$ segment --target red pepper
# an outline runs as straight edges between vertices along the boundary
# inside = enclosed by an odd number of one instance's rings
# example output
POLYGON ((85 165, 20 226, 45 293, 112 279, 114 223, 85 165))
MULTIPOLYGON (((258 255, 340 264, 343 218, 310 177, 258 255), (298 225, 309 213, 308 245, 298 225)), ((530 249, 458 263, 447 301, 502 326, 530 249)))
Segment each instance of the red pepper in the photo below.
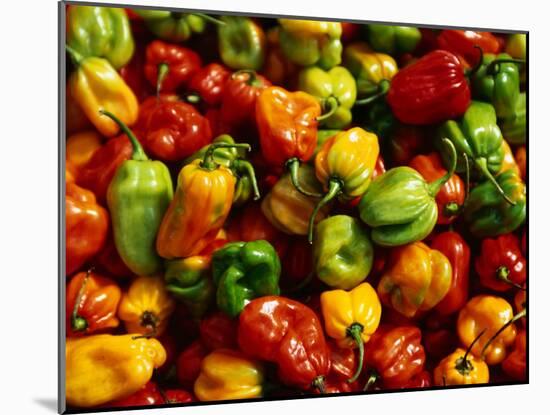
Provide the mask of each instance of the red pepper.
POLYGON ((475 47, 478 46, 482 49, 484 54, 495 54, 499 53, 501 46, 497 38, 491 32, 482 32, 467 30, 452 30, 448 29, 442 31, 437 38, 438 48, 442 49, 453 53, 464 60, 470 66, 475 66, 479 61, 481 55, 480 51, 475 47))
POLYGON ((218 63, 210 63, 196 72, 189 83, 189 89, 192 94, 197 94, 199 101, 204 102, 210 106, 218 106, 221 102, 224 94, 227 81, 231 75, 231 71, 224 66, 218 63))
POLYGON ((396 118, 405 124, 421 125, 434 124, 463 115, 470 104, 471 98, 470 88, 459 59, 451 53, 443 50, 436 50, 424 56, 414 63, 402 69, 393 77, 387 97, 388 102, 396 118))
POLYGON ((221 312, 215 312, 215 313, 202 319, 199 326, 200 336, 202 344, 208 349, 213 350, 222 348, 235 349, 237 346, 237 322, 221 312))
POLYGON ((486 287, 496 291, 503 292, 513 288, 513 286, 520 287, 525 282, 527 277, 526 266, 526 261, 521 251, 518 237, 513 234, 501 235, 494 239, 487 238, 482 241, 480 253, 475 262, 475 269, 479 275, 481 284, 486 287))
POLYGON ((303 282, 311 275, 313 266, 312 250, 311 246, 305 237, 295 237, 289 239, 289 242, 287 251, 281 262, 282 263, 281 284, 283 286, 294 287, 301 282, 303 282))
POLYGON ((161 366, 156 369, 157 373, 163 376, 168 376, 171 370, 175 368, 175 366, 177 355, 177 343, 175 337, 167 331, 156 340, 159 340, 164 348, 166 353, 166 358, 165 362, 161 366))
POLYGON ((424 370, 419 374, 412 377, 411 379, 400 386, 401 389, 422 388, 428 388, 432 386, 432 378, 430 372, 424 370))
POLYGON ((195 381, 198 377, 200 373, 202 360, 210 353, 209 349, 200 341, 195 341, 180 353, 176 362, 176 373, 178 381, 180 384, 186 387, 192 387, 195 381))
POLYGON ((528 254, 527 253, 527 240, 526 233, 526 229, 525 226, 522 232, 521 243, 521 248, 524 255, 528 254))
POLYGON ((303 390, 308 390, 312 387, 316 388, 323 392, 324 386, 324 378, 328 375, 330 367, 330 351, 325 339, 320 321, 312 310, 303 304, 287 298, 275 296, 265 296, 253 300, 244 308, 239 317, 238 342, 241 350, 252 357, 275 363, 278 367, 279 380, 286 385, 296 387, 303 390))
POLYGON ((346 22, 341 22, 342 32, 341 39, 343 43, 349 43, 359 38, 362 25, 354 23, 346 22))
POLYGON ((143 69, 145 64, 145 49, 139 45, 137 45, 136 49, 130 61, 123 67, 119 71, 121 76, 129 87, 130 87, 136 96, 139 102, 141 102, 147 97, 153 94, 154 90, 147 80, 143 69))
POLYGON ((153 96, 148 98, 140 105, 139 116, 134 128, 147 153, 151 156, 166 161, 179 161, 191 155, 212 141, 212 135, 208 119, 204 118, 192 105, 182 102, 176 95, 161 94, 158 98, 153 96))
POLYGON ((527 349, 527 344, 526 331, 522 330, 518 332, 515 341, 514 348, 502 363, 502 368, 506 374, 510 376, 515 380, 526 380, 527 355, 526 357, 527 349))
POLYGON ((452 231, 448 231, 439 234, 434 237, 430 246, 444 254, 450 262, 452 267, 452 274, 451 285, 448 292, 442 300, 435 306, 435 310, 442 315, 450 315, 460 310, 466 303, 468 299, 469 283, 470 257, 470 249, 467 243, 457 232, 452 231))
POLYGON ((221 116, 221 112, 220 108, 209 108, 205 114, 206 119, 208 120, 211 128, 213 137, 217 137, 223 134, 231 134, 231 126, 224 122, 223 121, 221 116))
POLYGON ((95 261, 98 266, 112 276, 119 278, 124 278, 132 276, 133 274, 128 268, 121 258, 116 248, 112 235, 110 234, 103 248, 97 256, 95 261))
POLYGON ((144 68, 145 75, 150 84, 156 87, 158 95, 161 92, 174 92, 178 89, 187 85, 193 76, 200 68, 202 64, 199 55, 192 50, 178 45, 167 43, 159 40, 155 40, 147 46, 146 53, 146 62, 144 68))
POLYGON ((163 398, 155 382, 149 380, 141 389, 129 396, 109 403, 102 407, 109 408, 123 407, 142 406, 146 406, 157 405, 163 403, 163 398))
POLYGON ((425 150, 427 139, 426 134, 423 128, 417 126, 405 125, 400 124, 395 129, 395 130, 391 136, 389 144, 392 164, 397 166, 404 165, 408 165, 415 155, 421 153, 425 150))
POLYGON ((439 361, 453 352, 456 348, 459 341, 455 329, 441 328, 436 330, 423 330, 423 342, 426 353, 433 361, 439 361))
MULTIPOLYGON (((437 224, 450 224, 456 219, 461 210, 465 200, 465 189, 464 182, 457 174, 453 174, 449 180, 441 187, 436 196, 436 201, 438 208, 438 215, 437 224)), ((444 176, 447 172, 438 153, 434 152, 427 155, 418 155, 411 160, 409 166, 418 171, 427 182, 432 182, 444 176)))
POLYGON ((168 389, 163 392, 163 404, 178 404, 187 403, 195 401, 195 400, 192 394, 182 389, 168 389))
POLYGON ((326 340, 330 350, 330 357, 331 363, 329 373, 325 381, 325 393, 336 393, 351 392, 360 390, 360 385, 358 379, 352 383, 348 383, 348 379, 352 377, 356 371, 357 361, 354 350, 349 348, 341 348, 337 346, 335 342, 331 340, 326 340))
POLYGON ((423 28, 419 28, 421 34, 421 38, 414 52, 416 56, 421 56, 426 54, 438 48, 437 38, 440 31, 435 29, 423 28))
POLYGON ((130 159, 132 154, 132 146, 130 141, 124 133, 122 135, 109 139, 103 146, 96 150, 90 160, 83 166, 78 175, 78 184, 92 191, 100 202, 105 202, 107 189, 118 167, 125 161, 130 159))

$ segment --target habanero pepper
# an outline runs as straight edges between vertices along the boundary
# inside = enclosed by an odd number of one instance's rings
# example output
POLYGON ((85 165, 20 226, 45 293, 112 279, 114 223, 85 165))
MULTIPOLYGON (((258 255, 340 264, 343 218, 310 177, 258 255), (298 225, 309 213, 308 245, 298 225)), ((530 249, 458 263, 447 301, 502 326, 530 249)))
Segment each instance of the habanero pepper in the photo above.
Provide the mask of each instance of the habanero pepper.
POLYGON ((365 26, 367 33, 367 40, 370 46, 376 51, 393 55, 413 52, 422 37, 419 29, 411 26, 399 26, 375 24, 370 24, 365 26))
POLYGON ((95 267, 97 265, 98 269, 117 279, 124 279, 134 275, 121 258, 116 248, 112 235, 111 233, 107 238, 107 240, 103 248, 95 258, 94 265, 95 267))
POLYGON ((78 180, 79 171, 87 164, 94 154, 96 150, 100 148, 102 144, 102 137, 96 131, 88 130, 76 133, 72 135, 68 136, 66 143, 66 161, 72 164, 78 180))
POLYGON ((219 56, 224 64, 233 69, 260 70, 264 63, 266 51, 266 37, 262 27, 249 17, 241 16, 223 16, 218 27, 218 42, 219 56))
POLYGON ((520 330, 517 335, 515 341, 514 348, 502 363, 502 367, 503 371, 515 380, 523 381, 527 379, 527 338, 525 330, 520 330))
MULTIPOLYGON (((330 370, 325 380, 325 393, 338 393, 358 391, 359 389, 359 381, 348 382, 348 379, 351 378, 358 369, 356 356, 354 350, 350 348, 340 348, 331 338, 326 340, 330 350, 330 359, 331 361, 330 370)), ((318 389, 316 392, 319 393, 318 389)))
POLYGON ((325 339, 320 321, 314 312, 302 303, 284 297, 266 296, 253 300, 245 306, 239 317, 238 340, 240 349, 249 356, 277 364, 278 368, 279 379, 283 384, 304 390, 308 390, 313 387, 319 389, 322 394, 324 387, 324 379, 328 375, 330 367, 330 352, 325 339))
POLYGON ((200 340, 205 347, 210 350, 214 350, 224 348, 237 349, 237 337, 238 321, 229 317, 224 313, 219 311, 213 313, 204 317, 200 322, 199 326, 200 340))
POLYGON ((209 351, 199 339, 187 347, 178 355, 176 363, 176 375, 179 383, 185 387, 192 387, 199 375, 202 361, 209 353, 209 351))
POLYGON ((273 27, 267 31, 267 35, 268 49, 262 74, 267 78, 275 85, 282 86, 286 84, 288 80, 293 78, 298 69, 297 65, 286 58, 286 57, 282 51, 279 42, 279 27, 273 27))
POLYGON ((434 385, 439 386, 475 384, 481 384, 488 383, 490 374, 488 366, 482 359, 469 354, 470 348, 466 350, 462 348, 457 348, 453 353, 442 359, 434 370, 434 385))
POLYGON ((138 391, 126 398, 117 400, 109 403, 105 407, 110 408, 121 407, 144 406, 160 405, 178 403, 186 403, 194 401, 193 396, 188 392, 182 389, 171 389, 163 390, 156 385, 153 381, 150 381, 138 391))
POLYGON ((201 68, 194 74, 189 83, 188 88, 190 92, 190 96, 196 96, 199 102, 203 102, 210 106, 218 106, 221 102, 224 94, 226 82, 232 74, 229 69, 219 63, 213 62, 201 68))
POLYGON ((441 31, 437 38, 437 43, 439 48, 453 53, 458 57, 463 60, 463 63, 470 66, 474 66, 479 63, 480 55, 479 46, 483 54, 494 54, 499 52, 501 47, 497 38, 489 32, 484 32, 468 30, 456 30, 446 29, 441 31))
POLYGON ((506 141, 513 145, 525 145, 526 141, 526 120, 527 116, 526 111, 527 101, 526 92, 521 92, 515 104, 514 112, 510 117, 498 120, 499 126, 503 136, 506 141))
POLYGON ((157 37, 164 40, 174 42, 182 42, 187 40, 195 33, 203 33, 206 28, 206 22, 203 14, 192 14, 162 10, 131 9, 132 11, 143 19, 148 29, 157 37))
POLYGON ((524 144, 516 149, 514 156, 515 159, 519 170, 520 176, 523 181, 526 181, 527 175, 527 159, 526 148, 524 144))
POLYGON ((515 159, 509 144, 503 139, 504 156, 502 165, 499 174, 507 170, 512 170, 519 176, 521 175, 519 167, 515 159))
POLYGON ((285 255, 283 256, 280 255, 282 265, 281 282, 281 286, 283 293, 286 289, 295 290, 307 285, 313 275, 313 258, 311 246, 308 242, 306 238, 300 237, 289 238, 285 255))

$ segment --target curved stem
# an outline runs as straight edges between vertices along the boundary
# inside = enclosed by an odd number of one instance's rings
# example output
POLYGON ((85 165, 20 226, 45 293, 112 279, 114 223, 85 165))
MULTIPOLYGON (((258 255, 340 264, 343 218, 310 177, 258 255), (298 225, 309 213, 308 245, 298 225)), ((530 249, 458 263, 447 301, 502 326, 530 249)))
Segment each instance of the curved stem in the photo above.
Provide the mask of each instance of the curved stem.
POLYGON ((457 162, 457 156, 455 148, 452 142, 448 138, 444 138, 443 141, 450 149, 452 158, 451 159, 451 167, 444 176, 428 184, 429 192, 433 198, 435 196, 443 185, 451 178, 455 171, 457 162))
POLYGON ((124 123, 117 117, 112 113, 103 109, 99 109, 100 114, 104 115, 108 117, 116 123, 119 127, 126 135, 130 141, 132 145, 133 151, 132 156, 132 160, 140 161, 144 161, 148 160, 148 158, 142 147, 140 143, 134 134, 125 123, 124 123))
POLYGON ((307 196, 321 198, 324 194, 310 192, 303 189, 299 182, 298 172, 300 165, 300 160, 297 158, 292 158, 287 161, 285 166, 289 172, 291 181, 295 188, 301 193, 307 196))
POLYGON ((479 57, 478 62, 477 62, 475 67, 465 71, 465 76, 469 77, 473 75, 477 72, 478 72, 482 65, 483 61, 483 57, 484 53, 482 48, 478 45, 474 45, 474 49, 475 47, 479 52, 479 57))
POLYGON ((218 142, 220 143, 214 143, 209 146, 205 153, 202 161, 200 164, 201 167, 209 170, 213 170, 218 167, 218 163, 215 162, 213 154, 217 148, 243 148, 250 152, 251 148, 250 145, 246 143, 224 143, 218 142))
POLYGON ((191 14, 202 18, 205 20, 218 26, 225 26, 227 23, 219 19, 217 19, 213 17, 203 13, 193 13, 191 14))
POLYGON ((473 370, 473 365, 469 362, 467 358, 476 342, 482 337, 486 330, 484 328, 476 337, 469 346, 466 351, 464 355, 461 359, 458 359, 455 365, 455 369, 462 375, 464 376, 470 373, 471 370, 473 370))
POLYGON ((65 48, 71 60, 75 66, 79 66, 81 62, 84 58, 81 54, 71 47, 65 44, 65 48))
POLYGON ((317 117, 316 120, 319 122, 329 118, 330 117, 335 113, 339 106, 339 104, 338 100, 334 96, 330 96, 324 100, 322 105, 324 110, 328 105, 328 111, 327 111, 323 114, 317 117))
POLYGON ((160 95, 162 85, 162 83, 168 74, 169 72, 169 65, 165 63, 161 63, 158 65, 157 72, 157 82, 156 89, 157 99, 160 95))
POLYGON ((502 58, 504 59, 496 59, 489 63, 486 68, 486 73, 491 75, 496 73, 498 70, 498 65, 504 63, 524 64, 526 60, 518 59, 511 59, 513 58, 508 59, 502 58))
POLYGON ((485 158, 479 158, 474 161, 476 166, 480 171, 493 185, 502 197, 510 204, 514 206, 516 203, 509 198, 501 187, 497 181, 488 169, 487 162, 485 158))
POLYGON ((369 97, 358 100, 355 101, 354 106, 362 106, 367 105, 377 100, 388 93, 390 86, 390 81, 385 79, 382 79, 378 85, 378 92, 375 94, 369 97))
POLYGON ((505 324, 486 342, 481 351, 480 355, 482 359, 484 359, 484 355, 488 346, 505 330, 512 324, 516 321, 526 316, 527 313, 525 307, 521 312, 517 313, 514 317, 505 324))
POLYGON ((251 163, 246 160, 240 159, 236 159, 233 164, 239 173, 242 169, 249 178, 252 186, 254 196, 252 200, 256 200, 260 199, 260 192, 258 186, 254 168, 251 163))
POLYGON ((318 389, 321 394, 325 394, 324 376, 320 375, 315 378, 312 383, 312 386, 318 389))
POLYGON ((526 289, 519 284, 516 283, 509 279, 510 270, 505 266, 500 266, 496 271, 496 279, 500 281, 510 285, 521 290, 525 291, 526 289))
POLYGON ((330 178, 329 183, 329 190, 322 199, 318 202, 313 211, 309 221, 308 234, 308 242, 311 244, 313 241, 313 228, 315 219, 320 209, 341 193, 343 185, 339 179, 330 178))
POLYGON ((364 387, 363 386, 363 391, 365 391, 369 390, 372 385, 378 380, 379 376, 375 371, 371 369, 369 377, 364 387))
POLYGON ((76 298, 71 317, 71 326, 74 331, 82 331, 87 329, 88 325, 87 321, 82 317, 78 315, 78 310, 81 304, 82 300, 85 290, 85 288, 93 270, 91 267, 86 273, 85 277, 84 277, 80 288, 76 298))
POLYGON ((347 380, 348 383, 351 383, 357 380, 357 379, 361 373, 363 365, 364 351, 364 344, 361 335, 363 332, 364 327, 359 323, 355 322, 347 328, 346 332, 347 336, 351 337, 355 342, 359 349, 359 359, 358 366, 355 373, 352 377, 347 380))

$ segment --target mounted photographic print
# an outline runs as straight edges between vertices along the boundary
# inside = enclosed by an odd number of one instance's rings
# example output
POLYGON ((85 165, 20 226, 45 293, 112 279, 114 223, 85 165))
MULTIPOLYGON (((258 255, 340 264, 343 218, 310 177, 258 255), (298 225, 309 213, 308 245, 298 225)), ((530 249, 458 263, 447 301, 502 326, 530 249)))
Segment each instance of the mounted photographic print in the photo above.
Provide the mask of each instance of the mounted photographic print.
POLYGON ((370 23, 366 9, 359 22, 315 17, 275 16, 117 5, 101 6, 69 1, 60 3, 60 289, 59 412, 73 413, 242 402, 332 397, 430 389, 527 383, 527 104, 527 32, 370 23))

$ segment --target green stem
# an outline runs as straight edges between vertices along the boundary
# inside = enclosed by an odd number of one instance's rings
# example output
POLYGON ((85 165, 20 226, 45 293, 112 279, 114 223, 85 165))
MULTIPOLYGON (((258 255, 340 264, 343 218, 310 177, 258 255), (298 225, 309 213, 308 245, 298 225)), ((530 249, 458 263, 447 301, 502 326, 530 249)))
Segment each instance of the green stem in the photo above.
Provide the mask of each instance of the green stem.
POLYGON ((388 93, 390 86, 390 81, 385 79, 382 79, 378 85, 378 91, 373 95, 369 97, 358 100, 355 101, 354 106, 362 106, 367 105, 377 100, 388 93))
POLYGON ((452 158, 451 159, 451 167, 444 176, 428 184, 430 196, 434 197, 438 192, 443 185, 451 178, 455 171, 457 162, 457 156, 455 148, 452 142, 448 138, 444 138, 443 141, 450 149, 452 158))
POLYGON ((314 388, 318 389, 321 394, 325 394, 324 376, 320 375, 321 376, 318 376, 313 380, 312 385, 314 388))
POLYGON ((190 93, 186 95, 183 98, 185 101, 191 104, 198 104, 200 101, 201 103, 201 98, 199 94, 195 93, 190 93))
POLYGON ((372 385, 378 380, 379 376, 375 371, 371 369, 369 377, 364 387, 363 386, 363 391, 365 391, 369 390, 372 385))
POLYGON ((71 60, 75 66, 79 66, 81 62, 84 58, 81 54, 71 47, 65 44, 65 48, 71 60))
POLYGON ((215 162, 213 152, 218 148, 243 148, 250 152, 251 148, 249 144, 245 143, 212 143, 208 148, 205 153, 202 161, 200 164, 201 167, 209 170, 213 170, 218 167, 218 163, 215 162))
POLYGON ((168 64, 164 63, 160 63, 158 66, 157 71, 157 80, 156 91, 157 97, 159 97, 161 90, 162 84, 164 80, 168 74, 170 69, 168 64))
POLYGON ((492 75, 498 72, 498 65, 504 63, 524 64, 526 60, 518 59, 506 59, 502 58, 504 59, 496 59, 489 63, 486 68, 486 73, 492 75))
POLYGON ((486 330, 484 328, 476 337, 469 346, 466 351, 464 355, 455 362, 455 368, 463 377, 470 373, 473 369, 473 365, 469 362, 467 358, 476 342, 482 337, 486 330))
POLYGON ((140 143, 134 134, 125 123, 124 123, 117 117, 112 113, 104 109, 100 109, 99 112, 113 120, 126 135, 130 141, 132 145, 133 151, 132 156, 132 160, 140 161, 144 161, 148 160, 148 158, 142 147, 140 143))
POLYGON ((246 74, 248 75, 248 79, 246 83, 251 86, 259 87, 263 86, 263 85, 262 81, 258 78, 256 71, 249 69, 242 69, 233 73, 231 76, 232 79, 235 79, 235 77, 241 74, 246 74))
POLYGON ((509 198, 501 187, 497 181, 488 169, 487 164, 487 160, 484 158, 478 158, 474 160, 475 164, 480 171, 493 185, 502 197, 510 204, 514 206, 516 203, 509 198))
POLYGON ((232 164, 238 172, 243 171, 249 178, 251 182, 252 187, 254 196, 253 199, 256 200, 260 199, 260 192, 258 186, 254 168, 251 163, 246 160, 240 159, 235 159, 232 164))
POLYGON ((443 209, 443 213, 445 217, 452 217, 458 214, 460 210, 460 207, 458 203, 453 201, 446 204, 443 209))
POLYGON ((313 239, 313 232, 314 222, 319 210, 342 192, 343 185, 339 179, 331 178, 329 181, 329 190, 324 196, 317 204, 314 209, 309 221, 308 234, 308 242, 312 245, 313 239))
POLYGON ((355 373, 352 377, 347 380, 348 383, 351 383, 357 380, 357 379, 361 373, 363 365, 364 351, 364 344, 361 335, 363 333, 364 327, 359 323, 355 322, 347 328, 346 333, 347 336, 352 338, 355 342, 359 349, 359 359, 358 366, 355 373))
POLYGON ((525 288, 509 279, 510 270, 505 266, 500 266, 496 271, 496 279, 500 281, 510 285, 521 290, 525 290, 525 288))
POLYGON ((325 110, 328 106, 328 111, 327 111, 323 114, 317 117, 316 120, 319 122, 329 118, 330 117, 335 113, 339 106, 339 103, 336 97, 332 96, 331 96, 327 98, 322 102, 323 110, 325 110))
POLYGON ((80 307, 87 283, 91 275, 93 268, 90 268, 86 273, 85 277, 84 277, 80 288, 76 298, 71 317, 71 326, 74 331, 83 331, 87 329, 88 325, 86 319, 78 315, 78 308, 80 307))
POLYGON ((486 342, 481 351, 480 355, 483 360, 487 347, 505 330, 512 324, 516 321, 526 316, 527 313, 525 308, 522 311, 518 313, 510 320, 505 324, 486 342))
POLYGON ((193 13, 191 14, 200 17, 209 22, 219 26, 225 26, 227 23, 219 19, 217 19, 213 17, 203 13, 193 13))
POLYGON ((324 194, 310 192, 302 188, 301 184, 299 182, 299 178, 298 174, 300 165, 300 160, 296 157, 288 160, 285 165, 289 172, 291 181, 295 188, 301 193, 307 196, 312 197, 321 198, 324 194))

